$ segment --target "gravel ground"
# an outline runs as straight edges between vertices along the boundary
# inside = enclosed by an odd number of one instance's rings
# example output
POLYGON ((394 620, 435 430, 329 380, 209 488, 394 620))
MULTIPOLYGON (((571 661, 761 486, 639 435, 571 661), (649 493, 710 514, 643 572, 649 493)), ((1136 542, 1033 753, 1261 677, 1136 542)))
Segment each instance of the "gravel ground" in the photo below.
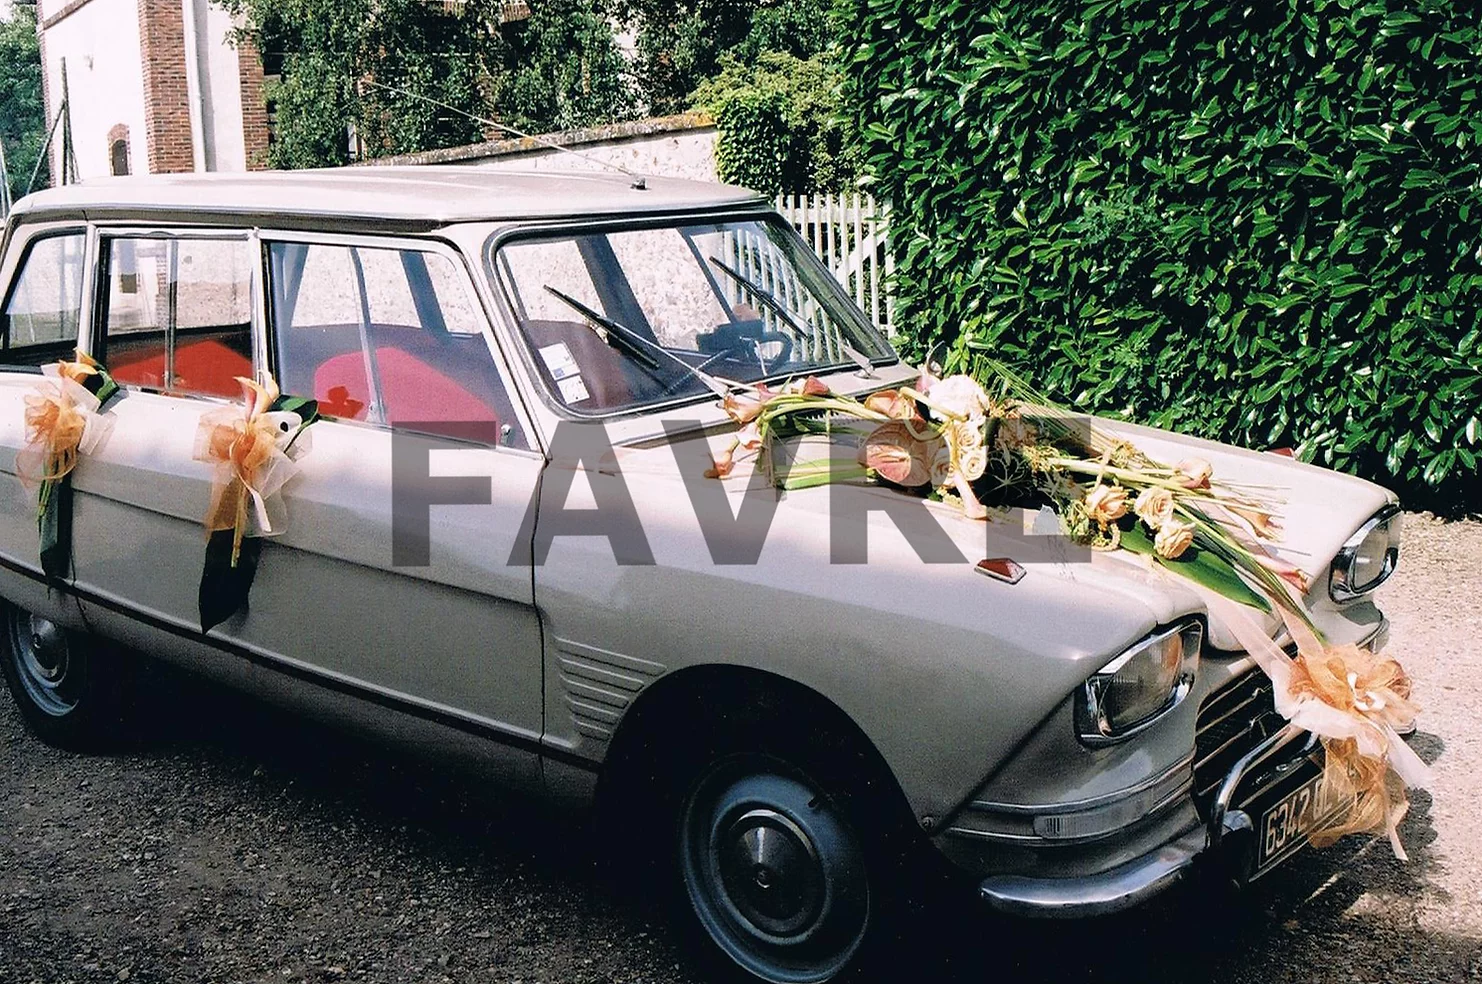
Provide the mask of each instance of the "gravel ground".
MULTIPOLYGON (((704 979, 646 886, 623 885, 593 860, 613 846, 533 803, 479 790, 475 784, 199 684, 166 675, 151 686, 149 723, 138 741, 114 756, 76 756, 46 747, 27 734, 8 700, 0 700, 0 982, 132 981, 313 981, 668 982, 697 984, 704 979)), ((1409 668, 1425 710, 1414 745, 1435 767, 1434 789, 1417 794, 1403 833, 1412 861, 1401 865, 1383 844, 1348 843, 1303 857, 1243 894, 1198 880, 1133 913, 1093 923, 1025 923, 991 918, 966 901, 912 930, 899 946, 901 965, 881 971, 880 979, 1177 982, 1482 982, 1482 824, 1473 798, 1482 798, 1482 743, 1475 734, 1482 614, 1464 599, 1482 597, 1482 523, 1447 523, 1412 515, 1401 570, 1381 594, 1394 625, 1392 650, 1409 668)))

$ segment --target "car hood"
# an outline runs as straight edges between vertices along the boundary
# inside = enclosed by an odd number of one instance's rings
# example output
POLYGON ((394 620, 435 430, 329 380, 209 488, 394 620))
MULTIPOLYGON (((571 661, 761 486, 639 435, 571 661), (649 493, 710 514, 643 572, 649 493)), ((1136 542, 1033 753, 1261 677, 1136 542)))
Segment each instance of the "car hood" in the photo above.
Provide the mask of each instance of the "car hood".
MULTIPOLYGON (((1092 552, 1048 532, 1057 529, 1053 518, 1015 508, 994 514, 988 522, 969 520, 951 505, 927 501, 920 504, 952 540, 968 566, 988 558, 1011 558, 1026 570, 1023 583, 1055 583, 1068 601, 1084 611, 1133 612, 1157 625, 1205 609, 1204 589, 1182 578, 1150 567, 1145 559, 1124 551, 1092 552)), ((1393 499, 1387 491, 1369 482, 1274 454, 1253 451, 1134 424, 1102 420, 1097 425, 1132 442, 1152 458, 1171 463, 1195 455, 1213 463, 1215 477, 1274 487, 1285 500, 1281 517, 1285 530, 1272 552, 1307 572, 1312 586, 1307 597, 1320 627, 1326 615, 1328 571, 1335 554, 1360 525, 1393 499)), ((679 461, 705 461, 729 447, 733 431, 711 432, 654 445, 616 448, 612 459, 623 474, 683 484, 679 461)), ((814 528, 828 530, 826 518, 834 507, 829 486, 781 492, 774 532, 785 537, 791 516, 814 528)), ((880 498, 881 510, 869 512, 868 526, 872 544, 877 536, 899 536, 886 502, 906 495, 883 486, 860 486, 855 493, 880 498)), ((736 470, 723 483, 734 515, 753 480, 755 458, 739 460, 736 470)), ((1216 624, 1209 639, 1216 648, 1234 651, 1241 647, 1216 624)), ((830 453, 852 460, 855 451, 846 437, 830 453)), ((1282 629, 1275 615, 1266 617, 1266 628, 1274 638, 1282 629)), ((898 555, 883 562, 898 563, 898 555)))

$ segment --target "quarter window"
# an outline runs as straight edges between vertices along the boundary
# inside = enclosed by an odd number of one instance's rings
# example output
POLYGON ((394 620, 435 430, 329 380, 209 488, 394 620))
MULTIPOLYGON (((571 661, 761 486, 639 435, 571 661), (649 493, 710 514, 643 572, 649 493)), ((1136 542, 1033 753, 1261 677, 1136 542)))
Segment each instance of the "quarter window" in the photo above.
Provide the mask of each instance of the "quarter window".
POLYGON ((104 312, 104 359, 117 382, 173 393, 234 397, 241 392, 235 377, 253 377, 251 334, 253 250, 248 240, 195 238, 136 238, 105 239, 107 285, 104 312))
POLYGON ((268 245, 272 324, 281 386, 285 392, 314 396, 325 415, 528 448, 484 336, 483 317, 462 269, 442 253, 411 249, 280 242, 268 245))
POLYGON ((13 289, 4 306, 3 340, 7 361, 16 364, 41 364, 72 355, 77 343, 83 282, 84 235, 77 233, 41 238, 31 245, 22 264, 13 289))

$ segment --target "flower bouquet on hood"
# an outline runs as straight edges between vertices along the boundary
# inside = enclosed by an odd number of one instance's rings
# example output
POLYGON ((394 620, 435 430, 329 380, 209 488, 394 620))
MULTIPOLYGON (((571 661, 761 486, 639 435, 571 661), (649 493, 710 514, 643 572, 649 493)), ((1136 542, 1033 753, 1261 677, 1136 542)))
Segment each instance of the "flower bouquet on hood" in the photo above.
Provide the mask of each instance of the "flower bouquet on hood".
POLYGON ((1217 480, 1209 462, 1192 458, 1166 466, 1082 416, 1055 407, 1004 369, 992 376, 988 387, 968 375, 938 377, 927 369, 913 385, 879 391, 861 399, 835 394, 816 378, 796 380, 776 391, 760 385, 744 396, 728 395, 724 407, 740 427, 730 447, 716 458, 708 477, 729 477, 741 455, 752 454, 778 487, 793 489, 839 481, 871 480, 956 506, 970 520, 988 520, 991 510, 1015 506, 1053 509, 1068 537, 1099 550, 1125 549, 1141 554, 1239 603, 1272 610, 1264 594, 1286 582, 1305 592, 1305 576, 1264 547, 1280 536, 1279 498, 1272 489, 1217 480), (814 460, 779 453, 780 442, 811 433, 858 443, 852 463, 830 456, 814 460))

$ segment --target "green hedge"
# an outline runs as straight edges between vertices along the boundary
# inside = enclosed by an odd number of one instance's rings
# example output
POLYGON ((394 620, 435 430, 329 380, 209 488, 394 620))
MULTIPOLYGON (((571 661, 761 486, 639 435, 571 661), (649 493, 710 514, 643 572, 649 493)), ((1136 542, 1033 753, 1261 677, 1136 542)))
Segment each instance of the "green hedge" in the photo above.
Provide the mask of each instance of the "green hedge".
POLYGON ((840 0, 850 109, 862 128, 867 163, 893 207, 900 313, 918 353, 945 342, 960 365, 980 346, 1029 375, 1042 388, 1077 405, 1259 448, 1295 446, 1302 456, 1374 479, 1400 491, 1409 506, 1449 511, 1482 509, 1477 460, 1482 454, 1482 108, 1482 4, 1428 0, 1313 0, 1243 4, 1220 0, 949 0, 929 5, 899 0, 840 0))
POLYGON ((723 55, 719 74, 703 83, 692 96, 693 106, 711 113, 717 124, 716 166, 720 179, 769 194, 804 194, 841 189, 851 185, 858 173, 858 141, 840 113, 838 70, 818 55, 803 60, 786 52, 762 51, 750 63, 723 55))

